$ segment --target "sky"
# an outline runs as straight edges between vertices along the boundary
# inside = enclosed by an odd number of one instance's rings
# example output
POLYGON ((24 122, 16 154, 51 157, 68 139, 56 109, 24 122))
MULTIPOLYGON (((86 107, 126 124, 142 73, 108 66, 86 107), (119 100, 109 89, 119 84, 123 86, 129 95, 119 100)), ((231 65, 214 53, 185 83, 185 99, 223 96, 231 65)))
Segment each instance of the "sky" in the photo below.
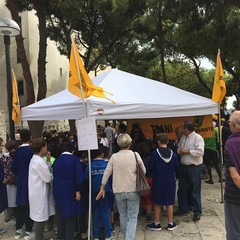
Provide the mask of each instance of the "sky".
POLYGON ((203 58, 202 60, 201 58, 201 65, 200 66, 206 69, 213 69, 215 67, 207 58, 203 58))
POLYGON ((228 97, 227 103, 227 107, 225 108, 229 109, 233 108, 233 105, 232 104, 234 100, 235 102, 236 98, 235 96, 230 96, 232 97, 228 97))

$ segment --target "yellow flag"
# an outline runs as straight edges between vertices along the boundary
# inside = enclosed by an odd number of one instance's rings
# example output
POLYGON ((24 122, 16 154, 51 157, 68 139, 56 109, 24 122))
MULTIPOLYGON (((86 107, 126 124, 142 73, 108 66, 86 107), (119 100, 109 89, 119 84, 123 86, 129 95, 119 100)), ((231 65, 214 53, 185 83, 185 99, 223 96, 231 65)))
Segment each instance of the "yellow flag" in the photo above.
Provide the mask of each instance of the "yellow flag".
POLYGON ((18 93, 17 83, 14 71, 12 69, 12 119, 16 125, 17 124, 20 122, 20 107, 18 93))
POLYGON ((70 58, 70 65, 69 74, 68 89, 71 93, 79 97, 86 98, 90 96, 91 95, 102 98, 107 98, 104 93, 104 92, 103 88, 94 85, 91 80, 86 71, 82 61, 78 52, 78 50, 74 40, 72 40, 72 44, 70 58))
POLYGON ((218 50, 218 52, 216 62, 216 67, 214 79, 214 82, 212 96, 212 100, 217 103, 221 103, 223 99, 226 94, 226 83, 225 85, 223 70, 220 55, 220 50, 218 50))

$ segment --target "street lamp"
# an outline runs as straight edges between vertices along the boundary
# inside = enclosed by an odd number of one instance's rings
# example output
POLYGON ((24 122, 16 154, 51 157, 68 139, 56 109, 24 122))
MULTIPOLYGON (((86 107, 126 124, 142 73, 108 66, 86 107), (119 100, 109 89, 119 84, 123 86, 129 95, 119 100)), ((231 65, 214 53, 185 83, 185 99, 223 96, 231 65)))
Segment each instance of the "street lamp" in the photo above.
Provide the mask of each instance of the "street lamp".
POLYGON ((5 52, 6 62, 6 66, 7 84, 7 88, 8 104, 9 124, 10 139, 13 140, 15 139, 15 132, 14 123, 12 119, 12 83, 11 70, 10 51, 10 37, 14 37, 20 34, 21 31, 19 26, 16 22, 11 19, 5 18, 0 18, 0 35, 5 37, 4 38, 5 52))

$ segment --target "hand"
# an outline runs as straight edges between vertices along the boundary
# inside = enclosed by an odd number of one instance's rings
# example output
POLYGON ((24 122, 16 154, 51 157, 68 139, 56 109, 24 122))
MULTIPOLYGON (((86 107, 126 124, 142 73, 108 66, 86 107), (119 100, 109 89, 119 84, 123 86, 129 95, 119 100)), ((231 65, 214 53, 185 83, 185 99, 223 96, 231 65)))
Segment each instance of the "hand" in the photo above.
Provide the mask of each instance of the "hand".
POLYGON ((51 156, 51 154, 48 150, 45 155, 47 159, 48 162, 50 162, 51 156))
POLYGON ((178 149, 178 154, 182 156, 182 155, 186 154, 190 154, 190 150, 184 149, 180 149, 179 151, 178 149))
POLYGON ((76 195, 75 199, 78 201, 80 201, 81 197, 80 191, 79 191, 75 193, 77 194, 76 195))
POLYGON ((99 200, 102 196, 104 199, 105 195, 105 190, 101 188, 97 196, 96 195, 96 200, 99 200))
POLYGON ((182 153, 182 149, 177 149, 177 152, 181 157, 182 153))
POLYGON ((4 178, 2 182, 4 184, 8 183, 7 182, 7 178, 4 178))

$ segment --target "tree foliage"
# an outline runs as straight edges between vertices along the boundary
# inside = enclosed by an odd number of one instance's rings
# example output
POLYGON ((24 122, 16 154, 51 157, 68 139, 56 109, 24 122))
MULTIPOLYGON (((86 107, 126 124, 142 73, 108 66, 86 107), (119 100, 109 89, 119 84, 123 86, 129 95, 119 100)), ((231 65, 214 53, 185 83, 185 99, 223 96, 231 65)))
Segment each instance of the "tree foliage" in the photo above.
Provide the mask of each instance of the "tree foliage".
POLYGON ((105 0, 103 1, 98 0, 86 1, 71 1, 71 4, 67 4, 62 0, 52 2, 56 13, 50 17, 48 26, 50 37, 54 40, 59 43, 59 48, 60 52, 69 55, 70 45, 70 35, 73 30, 77 33, 77 39, 83 49, 84 48, 85 52, 82 56, 84 60, 85 66, 88 72, 93 69, 100 61, 104 62, 104 58, 107 59, 109 53, 114 49, 119 49, 126 44, 126 39, 131 40, 131 36, 134 31, 135 22, 138 16, 143 13, 144 4, 144 0, 120 1, 105 0))

